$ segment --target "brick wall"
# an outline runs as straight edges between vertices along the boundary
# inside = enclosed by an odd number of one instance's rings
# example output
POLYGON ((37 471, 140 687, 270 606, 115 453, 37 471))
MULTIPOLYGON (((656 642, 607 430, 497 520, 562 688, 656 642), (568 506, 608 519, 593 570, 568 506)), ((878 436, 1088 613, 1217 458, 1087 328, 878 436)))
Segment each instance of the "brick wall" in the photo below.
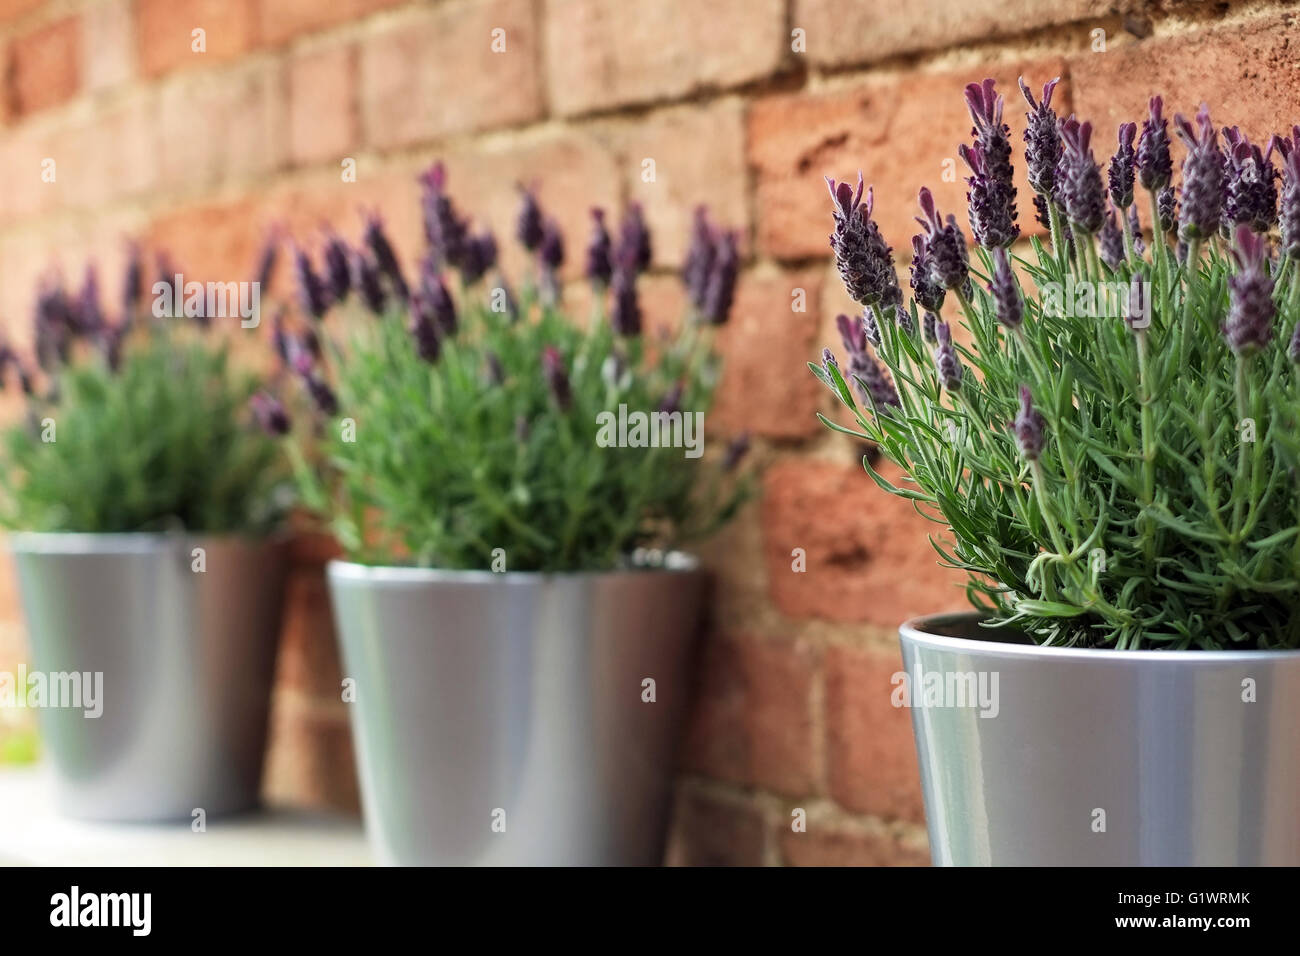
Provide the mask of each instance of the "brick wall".
MULTIPOLYGON (((863 450, 823 431, 813 416, 829 402, 801 364, 834 339, 831 320, 846 302, 827 260, 828 203, 821 176, 868 175, 887 238, 907 249, 916 187, 931 184, 943 209, 961 210, 964 186, 942 176, 969 124, 959 95, 965 82, 992 74, 1007 94, 1012 122, 1022 121, 1014 79, 1064 77, 1059 103, 1099 122, 1101 152, 1120 118, 1135 119, 1153 91, 1187 112, 1202 98, 1255 136, 1300 119, 1296 26, 1286 4, 1108 0, 639 0, 0 0, 0 170, 0 312, 15 340, 25 341, 34 275, 56 260, 71 270, 93 255, 112 297, 127 234, 168 249, 187 272, 229 280, 249 276, 264 226, 276 220, 305 235, 325 216, 354 230, 358 206, 380 205, 408 262, 421 239, 414 174, 436 156, 446 159, 456 200, 508 236, 517 180, 534 181, 579 248, 588 206, 641 201, 657 233, 656 268, 644 291, 652 315, 679 314, 683 295, 673 277, 691 208, 701 201, 743 232, 746 261, 733 322, 722 338, 729 359, 717 426, 751 428, 766 470, 761 497, 707 552, 721 579, 683 763, 671 859, 684 863, 921 863, 928 858, 908 715, 888 706, 889 676, 900 667, 894 626, 913 614, 963 605, 957 580, 937 569, 920 518, 876 490, 857 465, 863 450), (340 182, 343 159, 356 160, 358 182, 340 182), (793 809, 807 811, 807 833, 791 832, 793 809), (56 160, 56 182, 41 181, 43 159, 56 160), (490 52, 491 33, 504 29, 506 52, 490 52), (655 182, 640 177, 645 158, 656 160, 655 182), (794 548, 806 553, 806 572, 792 571, 794 548), (205 30, 206 52, 192 51, 194 29, 205 30), (790 309, 799 288, 808 311, 790 309)), ((282 660, 272 790, 338 806, 354 802, 345 727, 332 699, 337 662, 310 634, 322 627, 317 555, 304 554, 295 590, 301 615, 282 660)), ((0 656, 17 654, 11 593, 0 584, 0 656)))

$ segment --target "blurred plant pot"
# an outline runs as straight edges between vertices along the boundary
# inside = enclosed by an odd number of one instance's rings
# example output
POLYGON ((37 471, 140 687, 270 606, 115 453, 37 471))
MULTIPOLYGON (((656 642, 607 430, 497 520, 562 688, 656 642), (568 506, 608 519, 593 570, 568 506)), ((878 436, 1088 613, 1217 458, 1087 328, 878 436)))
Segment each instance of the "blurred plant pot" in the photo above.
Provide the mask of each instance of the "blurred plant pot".
POLYGON ((900 628, 903 658, 909 692, 933 861, 938 865, 1254 866, 1300 864, 1300 750, 1294 739, 1300 720, 1300 651, 1125 651, 1044 647, 998 641, 1003 632, 979 628, 975 614, 914 619, 900 628))
POLYGON ((37 712, 45 748, 54 766, 59 809, 82 819, 129 821, 190 819, 197 808, 209 817, 250 809, 258 802, 286 566, 283 543, 199 535, 21 533, 10 536, 31 647, 31 673, 102 673, 102 714, 88 718, 81 709, 43 707, 37 712), (195 549, 202 549, 202 571, 197 570, 195 549))
POLYGON ((687 703, 689 663, 700 621, 706 578, 693 562, 679 570, 636 570, 582 574, 461 572, 332 563, 328 570, 346 675, 357 682, 352 714, 367 831, 381 863, 405 865, 659 865, 663 860, 677 740, 687 703))

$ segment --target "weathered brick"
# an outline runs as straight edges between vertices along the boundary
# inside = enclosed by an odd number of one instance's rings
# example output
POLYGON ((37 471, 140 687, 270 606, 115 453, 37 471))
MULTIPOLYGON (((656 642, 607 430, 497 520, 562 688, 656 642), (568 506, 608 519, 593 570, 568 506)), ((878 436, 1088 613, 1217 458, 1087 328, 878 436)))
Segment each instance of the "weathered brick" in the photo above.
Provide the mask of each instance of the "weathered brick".
POLYGON ((879 825, 875 826, 823 824, 809 820, 807 832, 797 833, 786 827, 780 842, 784 863, 794 866, 874 867, 885 866, 927 866, 931 861, 924 839, 910 839, 879 825))
POLYGON ((471 3, 461 0, 401 18, 380 32, 367 35, 361 44, 360 69, 361 101, 365 141, 375 148, 392 148, 435 139, 444 135, 518 124, 541 117, 543 108, 538 58, 538 28, 531 0, 493 0, 471 3), (504 30, 505 51, 492 52, 495 30, 504 30))
POLYGON ((891 705, 892 677, 903 670, 901 656, 897 650, 863 649, 838 646, 829 648, 825 655, 827 752, 830 795, 842 806, 853 811, 885 818, 924 822, 924 810, 909 710, 891 705))
POLYGON ((640 203, 653 234, 654 262, 659 266, 676 269, 686 253, 695 207, 706 204, 715 225, 739 232, 742 255, 748 250, 749 232, 743 110, 739 102, 725 102, 705 107, 693 105, 659 111, 647 117, 610 124, 610 141, 619 155, 629 199, 640 203))
POLYGON ((359 19, 379 10, 399 5, 405 0, 310 0, 261 0, 258 6, 259 39, 264 43, 273 46, 302 35, 323 30, 359 19))
POLYGON ((39 8, 47 0, 0 0, 0 22, 11 23, 39 8))
POLYGON ((75 97, 80 85, 81 43, 81 29, 78 17, 65 17, 14 39, 9 45, 12 107, 16 115, 23 116, 58 105, 75 97))
MULTIPOLYGON (((1022 73, 1033 88, 1065 72, 1063 60, 1040 61, 867 81, 835 92, 784 94, 758 99, 750 108, 748 127, 749 161, 756 174, 757 243, 760 250, 782 259, 829 255, 827 236, 831 227, 830 206, 824 176, 854 180, 859 169, 874 188, 875 216, 902 266, 910 256, 910 237, 917 232, 917 190, 929 185, 942 212, 955 214, 966 232, 964 168, 956 146, 969 138, 971 121, 962 96, 965 84, 992 75, 1007 100, 1006 115, 1015 146, 1021 230, 1035 231, 1032 194, 1024 178, 1022 151, 1025 105, 1015 83, 1022 73)), ((1069 113, 1069 90, 1063 82, 1053 100, 1062 116, 1069 113)))
POLYGON ((325 564, 338 550, 332 539, 320 535, 295 538, 293 545, 294 560, 286 590, 281 642, 277 662, 276 687, 295 691, 320 701, 339 701, 341 692, 341 664, 325 572, 325 564))
POLYGON ((273 698, 263 789, 264 798, 271 804, 316 810, 355 814, 360 810, 359 785, 355 768, 355 754, 345 703, 324 707, 291 693, 277 692, 273 698))
POLYGON ((793 641, 769 641, 751 637, 713 638, 705 647, 684 754, 685 767, 716 780, 759 786, 794 795, 808 794, 818 789, 811 704, 818 657, 811 648, 793 641))
POLYGON ((175 70, 205 67, 240 56, 255 47, 257 26, 255 0, 136 0, 136 38, 139 67, 143 75, 152 77, 175 70), (200 52, 194 49, 196 29, 202 29, 204 50, 200 52))
POLYGON ((1300 37, 1297 14, 1289 11, 1256 18, 1241 24, 1211 27, 1166 38, 1149 39, 1111 46, 1106 53, 1080 53, 1070 58, 1069 67, 1075 107, 1081 117, 1091 120, 1098 131, 1097 137, 1107 150, 1113 147, 1114 128, 1122 121, 1143 119, 1150 95, 1163 94, 1167 116, 1179 112, 1192 117, 1201 102, 1207 102, 1218 126, 1237 125, 1262 144, 1274 132, 1286 132, 1297 119, 1296 104, 1300 99, 1300 74, 1296 69, 1296 45, 1300 37))
POLYGON ((286 156, 285 118, 287 111, 282 64, 274 62, 256 62, 216 75, 208 71, 178 78, 165 86, 159 96, 160 175, 164 185, 172 188, 193 189, 226 179, 269 173, 283 164, 286 156))
POLYGON ((765 835, 762 814, 753 807, 741 802, 719 798, 697 792, 680 793, 675 807, 673 831, 667 856, 669 865, 690 866, 760 866, 763 862, 765 835))
POLYGON ((1116 5, 1127 7, 1136 4, 1111 0, 919 0, 904 5, 888 0, 860 0, 854 4, 836 0, 793 0, 791 27, 806 30, 806 55, 819 65, 836 67, 874 62, 907 53, 955 47, 965 43, 1015 35, 1050 26, 1111 15, 1116 5))
POLYGON ((303 164, 341 157, 359 142, 360 131, 356 99, 357 60, 355 47, 348 44, 296 54, 289 60, 289 155, 292 162, 303 164))
POLYGON ((265 211, 256 196, 227 202, 216 202, 193 206, 175 206, 163 212, 149 224, 146 237, 150 248, 166 252, 177 269, 195 281, 236 281, 251 280, 261 242, 259 224, 265 220, 265 211))
POLYGON ((622 105, 679 98, 701 89, 736 87, 777 73, 790 49, 785 29, 785 0, 711 0, 706 13, 690 0, 649 0, 636 6, 634 15, 621 0, 556 0, 547 6, 546 41, 547 77, 551 103, 558 114, 573 115, 622 105))
POLYGON ((819 357, 822 345, 819 335, 821 273, 814 270, 760 274, 750 271, 742 273, 729 323, 720 330, 718 343, 724 359, 723 375, 716 397, 712 420, 723 432, 734 434, 744 431, 771 438, 792 439, 818 434, 823 428, 814 416, 823 400, 824 389, 803 364, 819 357), (793 312, 801 289, 805 312, 793 312))
POLYGON ((154 187, 158 180, 160 152, 157 130, 156 99, 146 93, 137 93, 86 114, 84 125, 73 128, 60 150, 64 158, 59 167, 59 176, 69 194, 67 198, 68 205, 97 207, 127 196, 138 195, 154 187))
MULTIPOLYGON (((861 468, 817 459, 787 459, 774 464, 765 474, 762 514, 770 593, 778 609, 791 617, 867 623, 890 631, 912 616, 962 607, 961 574, 938 568, 938 558, 927 537, 939 528, 915 513, 908 501, 890 496, 876 486, 861 468), (793 570, 798 559, 807 566, 804 572, 793 570)), ((899 469, 885 461, 877 467, 890 481, 901 482, 899 469)))
POLYGON ((136 40, 132 0, 107 0, 85 7, 81 19, 82 37, 81 41, 82 69, 85 87, 92 91, 105 89, 133 78, 136 62, 136 40))

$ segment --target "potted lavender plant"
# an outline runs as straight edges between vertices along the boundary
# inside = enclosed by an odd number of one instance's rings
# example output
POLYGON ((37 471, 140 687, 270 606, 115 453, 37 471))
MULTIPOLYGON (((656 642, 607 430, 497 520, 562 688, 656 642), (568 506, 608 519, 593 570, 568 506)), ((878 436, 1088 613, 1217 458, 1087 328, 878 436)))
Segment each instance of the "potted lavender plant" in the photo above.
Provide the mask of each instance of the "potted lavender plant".
POLYGON ((227 344, 204 329, 209 320, 150 309, 142 300, 140 259, 133 252, 126 279, 122 314, 112 322, 104 314, 93 269, 78 294, 67 294, 58 282, 44 282, 37 301, 34 361, 0 344, 0 380, 19 385, 25 397, 25 418, 0 432, 0 524, 10 529, 30 644, 31 668, 12 692, 37 707, 62 811, 80 818, 129 821, 189 819, 247 809, 257 803, 280 611, 284 564, 273 536, 291 479, 276 441, 257 427, 257 416, 273 430, 285 427, 264 398, 250 409, 256 381, 230 368, 227 344))
POLYGON ((910 301, 904 302, 891 257, 858 187, 832 182, 835 256, 849 295, 864 307, 860 318, 840 317, 846 364, 828 350, 815 372, 854 416, 856 427, 826 424, 877 444, 909 477, 896 486, 865 464, 878 486, 906 499, 949 531, 935 546, 945 566, 967 572, 974 614, 909 621, 901 629, 905 668, 892 689, 897 706, 911 706, 934 861, 943 864, 1300 864, 1300 753, 1293 740, 1300 713, 1300 345, 1297 262, 1300 253, 1300 127, 1260 148, 1235 127, 1218 131, 1204 106, 1194 120, 1173 120, 1184 147, 1180 200, 1174 191, 1169 125, 1157 96, 1143 125, 1121 125, 1106 176, 1094 158, 1090 124, 1052 112, 1053 80, 1038 99, 1021 83, 1030 110, 1025 155, 1036 208, 1051 243, 1020 242, 1004 103, 990 80, 966 88, 976 141, 960 149, 967 162, 973 257, 953 216, 942 217, 927 190, 920 191, 923 231, 913 242, 910 301), (1155 233, 1143 231, 1135 212, 1142 203, 1155 233), (1279 212, 1275 161, 1283 167, 1279 212))
POLYGON ((701 612, 706 578, 677 545, 709 532, 734 512, 743 483, 726 478, 741 448, 701 459, 704 420, 718 371, 709 340, 729 312, 738 265, 734 238, 699 221, 687 277, 697 316, 675 338, 646 339, 636 277, 650 262, 650 238, 637 209, 630 210, 616 241, 597 210, 585 263, 596 307, 584 330, 560 302, 563 239, 529 192, 524 192, 517 237, 533 255, 537 273, 516 298, 496 267, 497 247, 490 233, 473 233, 446 192, 441 165, 421 177, 428 248, 415 283, 409 284, 378 219, 372 217, 357 248, 329 234, 319 272, 304 249, 294 251, 303 321, 278 332, 279 360, 299 378, 319 418, 292 446, 306 501, 328 517, 348 558, 328 568, 355 734, 367 830, 382 862, 404 864, 656 864, 663 855, 676 735, 686 694, 689 656, 701 612), (460 276, 459 296, 447 290, 452 269, 460 276))

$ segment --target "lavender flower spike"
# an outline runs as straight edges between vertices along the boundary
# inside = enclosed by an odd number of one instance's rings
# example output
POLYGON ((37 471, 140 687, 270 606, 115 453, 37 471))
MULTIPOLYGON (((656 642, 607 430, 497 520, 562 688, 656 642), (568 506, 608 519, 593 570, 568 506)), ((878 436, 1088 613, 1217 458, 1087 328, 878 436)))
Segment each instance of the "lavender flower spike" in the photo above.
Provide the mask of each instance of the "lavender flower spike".
POLYGON ((1003 122, 1004 98, 995 92, 995 81, 989 77, 980 84, 969 84, 965 91, 965 98, 974 123, 972 134, 975 140, 975 151, 979 156, 984 169, 984 175, 1008 189, 1013 209, 1015 193, 1011 160, 1010 128, 1003 122))
POLYGON ((1057 169, 1057 188, 1060 202, 1075 233, 1095 234, 1102 228, 1105 216, 1105 190, 1102 183, 1100 170, 1093 156, 1090 143, 1092 128, 1089 122, 1080 123, 1072 115, 1060 125, 1064 147, 1063 154, 1057 169))
POLYGON ((1175 124, 1179 136, 1187 146, 1188 152, 1182 167, 1183 177, 1182 200, 1180 215, 1180 236, 1188 241, 1210 238, 1219 227, 1224 197, 1224 157, 1218 146, 1218 135, 1211 121, 1207 104, 1203 104, 1196 117, 1197 129, 1181 115, 1176 115, 1175 124))
POLYGON ((846 350, 851 356, 860 353, 866 352, 868 337, 861 319, 855 320, 844 314, 839 314, 836 319, 836 326, 846 350))
POLYGON ((937 344, 933 353, 940 381, 944 388, 954 392, 960 390, 963 370, 952 343, 950 326, 945 322, 939 322, 936 326, 937 344))
POLYGON ((1013 245, 1021 231, 1016 223, 1015 188, 997 179, 989 173, 982 153, 963 144, 959 148, 959 153, 973 174, 967 178, 968 190, 967 194, 969 219, 973 236, 980 245, 987 249, 1002 248, 1013 245))
POLYGON ((323 281, 315 271, 307 254, 301 247, 295 246, 293 252, 296 279, 300 302, 304 311, 317 319, 322 318, 330 304, 328 291, 323 281))
POLYGON ((1138 181, 1147 191, 1158 192, 1170 184, 1172 177, 1172 160, 1170 152, 1170 142, 1167 130, 1167 122, 1162 115, 1163 101, 1160 96, 1153 96, 1149 102, 1149 118, 1144 121, 1135 156, 1135 162, 1138 181))
POLYGON ((721 325, 726 323, 733 304, 739 269, 739 258, 736 233, 728 232, 721 235, 716 243, 713 263, 706 290, 701 316, 708 324, 721 325))
POLYGON ((1020 404, 1019 412, 1012 425, 1017 445, 1025 459, 1032 462, 1040 457, 1046 443, 1046 425, 1043 416, 1034 408, 1030 391, 1027 385, 1021 385, 1019 390, 1020 404))
POLYGON ((541 361, 545 380, 557 407, 562 411, 568 411, 573 405, 573 392, 563 359, 557 348, 548 344, 543 350, 541 361))
POLYGON ((634 337, 640 335, 642 330, 642 316, 636 288, 636 271, 635 262, 629 254, 625 254, 614 270, 611 288, 612 303, 611 324, 615 334, 624 337, 634 337))
POLYGON ((918 201, 925 218, 918 217, 917 221, 929 231, 926 238, 932 280, 945 289, 964 289, 968 275, 968 258, 965 241, 953 215, 948 215, 946 222, 942 221, 930 191, 924 187, 919 191, 918 201))
POLYGON ((367 220, 362 241, 370 250, 381 273, 388 278, 395 295, 403 301, 409 297, 409 288, 405 279, 393 248, 386 235, 381 218, 376 214, 372 214, 367 220))
POLYGON ((1227 188, 1222 214, 1221 230, 1225 236, 1230 236, 1235 226, 1243 224, 1249 225, 1254 232, 1263 234, 1270 230, 1275 219, 1277 206, 1277 172, 1270 158, 1277 139, 1270 139, 1267 154, 1252 142, 1236 126, 1224 129, 1227 188))
POLYGON ((946 295, 946 289, 935 282, 931 274, 931 259, 927 235, 917 235, 912 238, 913 254, 910 270, 910 283, 916 303, 926 312, 937 312, 942 308, 946 295))
POLYGON ((526 250, 534 253, 541 245, 544 235, 543 217, 534 192, 521 184, 519 188, 521 195, 521 205, 517 220, 516 231, 517 237, 526 250))
POLYGON ((992 280, 988 287, 993 300, 998 321, 1007 328, 1013 330, 1018 329, 1023 322, 1024 304, 1021 293, 1010 265, 1009 257, 1005 249, 998 249, 993 254, 994 266, 992 280))
POLYGON ((864 402, 869 402, 880 408, 891 406, 900 406, 901 402, 896 390, 876 361, 866 351, 850 356, 849 377, 864 402))
POLYGON ((612 250, 612 241, 605 224, 604 211, 594 207, 591 211, 593 222, 592 236, 587 248, 585 272, 589 281, 602 288, 609 285, 613 269, 611 254, 612 250))
POLYGON ((898 296, 898 283, 890 248, 884 240, 872 218, 873 196, 869 189, 863 204, 863 179, 860 171, 856 191, 846 182, 837 183, 831 177, 826 179, 833 202, 834 231, 829 238, 840 276, 850 297, 864 305, 893 302, 898 296))
POLYGON ((697 311, 703 308, 709 277, 712 271, 715 249, 712 229, 709 223, 706 208, 700 205, 695 211, 689 247, 682 269, 682 279, 687 291, 688 299, 697 311))
POLYGON ((1267 239, 1253 232, 1247 224, 1237 226, 1233 255, 1238 265, 1238 272, 1228 278, 1230 300, 1228 316, 1223 327, 1223 332, 1231 349, 1240 356, 1248 356, 1268 345, 1272 338, 1276 307, 1273 300, 1274 280, 1265 270, 1267 258, 1267 239))
POLYGON ((635 202, 630 204, 620 225, 619 255, 627 254, 631 257, 638 272, 644 271, 650 266, 653 254, 650 232, 645 222, 641 205, 635 202))
POLYGON ((1110 162, 1108 173, 1108 185, 1111 199, 1116 208, 1122 212, 1130 207, 1134 201, 1135 159, 1136 155, 1133 145, 1137 128, 1135 123, 1122 123, 1118 131, 1118 147, 1110 162))
POLYGON ((253 395, 250 401, 250 406, 256 420, 265 433, 272 436, 283 436, 289 432, 291 426, 289 417, 282 403, 276 398, 264 392, 260 392, 253 395))
POLYGON ((1157 213, 1159 220, 1159 231, 1164 233, 1171 234, 1175 233, 1177 228, 1177 205, 1174 188, 1167 186, 1160 190, 1157 196, 1157 213))
POLYGON ((411 318, 409 330, 415 343, 417 355, 424 361, 432 364, 438 360, 441 350, 441 340, 433 307, 426 294, 422 292, 416 292, 411 299, 411 318))
POLYGON ((1292 258, 1300 258, 1300 126, 1295 126, 1290 138, 1280 138, 1274 141, 1284 157, 1282 174, 1283 184, 1279 215, 1279 223, 1282 242, 1282 253, 1292 258))
POLYGON ((1041 101, 1036 102, 1023 78, 1019 79, 1020 89, 1031 110, 1027 115, 1028 124, 1024 137, 1026 145, 1025 155, 1029 182, 1034 191, 1043 197, 1050 197, 1054 194, 1055 172, 1062 150, 1057 116, 1050 106, 1054 90, 1060 81, 1058 77, 1044 84, 1041 101))
POLYGON ((1113 270, 1118 268, 1125 258, 1124 238, 1113 209, 1107 211, 1105 220, 1098 235, 1098 243, 1099 255, 1104 264, 1113 270))

